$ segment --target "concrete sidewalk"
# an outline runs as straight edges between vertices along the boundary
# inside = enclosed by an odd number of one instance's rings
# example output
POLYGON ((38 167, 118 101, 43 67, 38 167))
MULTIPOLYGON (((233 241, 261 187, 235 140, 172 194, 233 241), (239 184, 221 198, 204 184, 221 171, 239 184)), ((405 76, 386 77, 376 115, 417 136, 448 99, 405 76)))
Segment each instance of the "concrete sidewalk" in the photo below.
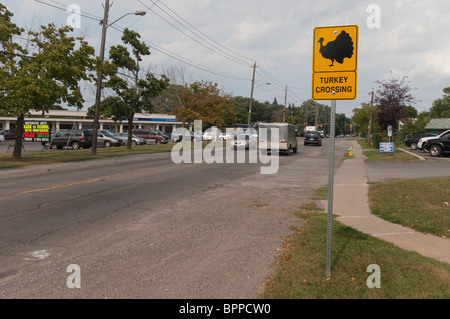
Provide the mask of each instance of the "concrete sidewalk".
POLYGON ((388 222, 371 214, 368 203, 368 192, 369 184, 367 184, 368 179, 366 170, 365 157, 359 144, 355 140, 349 141, 349 146, 353 145, 353 154, 356 158, 344 160, 341 166, 335 174, 334 185, 333 208, 333 214, 338 215, 337 220, 342 223, 369 235, 379 238, 392 243, 401 248, 407 250, 415 251, 424 256, 430 257, 450 264, 450 240, 431 235, 424 234, 402 226, 388 222))

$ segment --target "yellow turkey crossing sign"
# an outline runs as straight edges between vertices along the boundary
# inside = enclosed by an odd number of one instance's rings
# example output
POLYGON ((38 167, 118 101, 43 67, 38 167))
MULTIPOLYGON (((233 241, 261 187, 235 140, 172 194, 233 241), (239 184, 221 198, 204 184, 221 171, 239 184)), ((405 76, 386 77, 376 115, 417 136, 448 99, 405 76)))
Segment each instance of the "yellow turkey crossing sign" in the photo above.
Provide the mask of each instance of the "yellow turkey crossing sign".
POLYGON ((313 100, 352 100, 356 98, 357 70, 358 29, 355 24, 346 26, 320 27, 314 28, 313 47, 312 97, 313 100))

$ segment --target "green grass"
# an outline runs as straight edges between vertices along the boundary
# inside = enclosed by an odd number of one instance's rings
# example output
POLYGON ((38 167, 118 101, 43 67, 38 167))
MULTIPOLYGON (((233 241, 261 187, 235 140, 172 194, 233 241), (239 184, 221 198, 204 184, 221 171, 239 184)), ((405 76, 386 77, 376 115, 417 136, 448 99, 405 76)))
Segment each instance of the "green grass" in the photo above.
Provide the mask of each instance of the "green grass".
POLYGON ((419 159, 418 158, 414 156, 397 149, 396 150, 395 148, 393 153, 381 152, 378 150, 363 151, 363 155, 367 157, 364 161, 393 161, 397 162, 404 161, 419 161, 419 159))
POLYGON ((19 161, 12 158, 12 153, 8 153, 0 154, 0 169, 20 167, 41 164, 50 164, 67 162, 88 160, 104 158, 136 155, 157 153, 164 152, 170 152, 175 144, 160 144, 158 145, 150 145, 134 146, 131 151, 127 151, 125 147, 99 148, 98 147, 96 156, 91 156, 91 149, 74 150, 68 149, 66 153, 64 150, 55 150, 35 152, 22 152, 22 157, 19 161))
POLYGON ((366 144, 366 139, 356 139, 358 143, 361 147, 363 151, 363 155, 367 157, 364 161, 418 161, 419 159, 412 155, 402 151, 395 147, 393 153, 381 152, 377 149, 375 150, 374 146, 366 144))
POLYGON ((428 233, 443 237, 450 238, 450 177, 444 177, 440 178, 412 179, 406 180, 392 181, 369 186, 369 202, 372 213, 388 221, 408 227, 424 233, 428 233))
POLYGON ((367 141, 364 137, 364 139, 360 138, 356 139, 355 139, 361 147, 363 149, 375 149, 375 147, 371 145, 372 144, 367 145, 367 141))
POLYGON ((336 221, 333 222, 331 279, 327 280, 326 275, 326 244, 327 214, 308 211, 297 212, 298 217, 304 220, 303 226, 295 229, 295 234, 285 241, 276 264, 277 272, 265 283, 265 291, 258 297, 268 299, 381 299, 450 299, 450 265, 424 257, 416 253, 403 250, 391 244, 376 238, 361 233, 336 221), (372 273, 367 272, 367 267, 372 264, 376 264, 380 267, 381 277, 381 288, 368 288, 366 283, 368 278, 372 273))
POLYGON ((324 187, 323 187, 316 190, 312 198, 312 200, 327 200, 328 198, 328 186, 324 187))

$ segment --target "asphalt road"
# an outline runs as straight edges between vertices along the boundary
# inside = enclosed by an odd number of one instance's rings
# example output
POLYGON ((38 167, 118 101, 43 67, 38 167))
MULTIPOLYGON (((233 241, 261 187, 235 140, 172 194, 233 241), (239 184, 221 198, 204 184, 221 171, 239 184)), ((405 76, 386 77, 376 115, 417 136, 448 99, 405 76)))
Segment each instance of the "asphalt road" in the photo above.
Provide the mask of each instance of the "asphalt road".
MULTIPOLYGON (((297 208, 310 201, 315 189, 327 185, 329 140, 321 147, 303 146, 301 138, 299 153, 281 157, 278 173, 271 175, 260 174, 262 163, 216 164, 174 164, 167 153, 5 170, 0 171, 0 298, 254 298, 263 288, 263 284, 274 269, 274 263, 284 238, 292 233, 291 227, 302 223, 293 213, 297 208), (68 288, 67 279, 73 280, 70 264, 79 267, 81 288, 68 288)), ((345 140, 337 139, 335 167, 339 167, 341 160, 349 145, 345 140)))

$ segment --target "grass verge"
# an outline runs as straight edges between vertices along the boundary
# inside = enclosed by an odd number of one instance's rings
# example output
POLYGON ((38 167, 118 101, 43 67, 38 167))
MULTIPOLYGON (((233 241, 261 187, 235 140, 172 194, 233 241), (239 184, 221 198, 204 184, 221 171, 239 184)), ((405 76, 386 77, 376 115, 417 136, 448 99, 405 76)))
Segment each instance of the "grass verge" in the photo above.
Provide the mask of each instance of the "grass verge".
POLYGON ((369 202, 372 213, 390 222, 402 225, 416 230, 420 232, 427 233, 443 237, 450 238, 450 177, 443 177, 439 178, 412 179, 386 182, 369 186, 369 202))
POLYGON ((381 152, 377 149, 376 151, 372 145, 367 145, 365 139, 357 139, 357 141, 363 150, 363 154, 367 157, 364 161, 419 161, 418 158, 412 155, 395 148, 393 153, 381 152))
POLYGON ((424 257, 416 253, 403 250, 391 244, 376 238, 366 235, 336 221, 333 221, 332 251, 332 262, 331 279, 327 281, 325 272, 326 266, 326 242, 327 214, 309 211, 299 211, 297 215, 304 220, 303 227, 295 229, 295 234, 285 241, 276 265, 278 271, 265 283, 265 292, 258 297, 266 299, 441 299, 450 299, 450 265, 424 257), (381 279, 381 288, 368 288, 367 283, 372 273, 367 271, 368 266, 375 263, 380 267, 381 279))
POLYGON ((127 151, 125 147, 99 148, 98 147, 96 156, 92 156, 90 149, 73 150, 69 149, 66 153, 64 150, 55 150, 35 152, 23 152, 20 160, 13 159, 11 153, 0 154, 0 169, 20 167, 41 164, 49 164, 98 159, 103 158, 127 156, 165 152, 170 152, 175 144, 160 144, 158 145, 150 145, 134 146, 131 151, 127 151))

